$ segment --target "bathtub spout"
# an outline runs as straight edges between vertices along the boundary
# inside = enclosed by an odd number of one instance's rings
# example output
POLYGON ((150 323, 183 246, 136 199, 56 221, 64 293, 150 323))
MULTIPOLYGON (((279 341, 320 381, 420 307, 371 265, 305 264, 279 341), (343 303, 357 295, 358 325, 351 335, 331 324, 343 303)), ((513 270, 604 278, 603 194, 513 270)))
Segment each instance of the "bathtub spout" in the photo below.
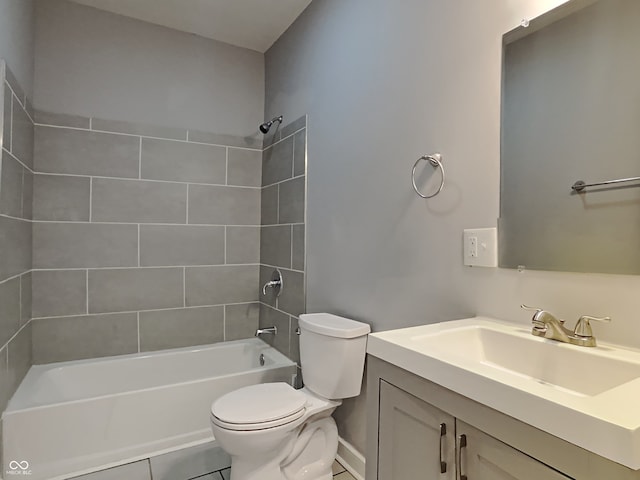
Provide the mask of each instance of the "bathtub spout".
POLYGON ((257 337, 258 337, 262 334, 271 334, 276 335, 277 333, 277 328, 278 327, 275 326, 262 329, 257 329, 255 335, 257 337))

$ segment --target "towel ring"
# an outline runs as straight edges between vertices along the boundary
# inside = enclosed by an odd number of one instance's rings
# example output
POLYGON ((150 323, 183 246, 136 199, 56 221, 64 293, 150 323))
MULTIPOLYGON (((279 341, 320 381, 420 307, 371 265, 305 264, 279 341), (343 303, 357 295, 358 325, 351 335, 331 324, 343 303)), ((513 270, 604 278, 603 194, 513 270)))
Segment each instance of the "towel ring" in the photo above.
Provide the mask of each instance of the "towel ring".
POLYGON ((439 152, 431 155, 425 155, 419 158, 415 163, 412 170, 412 184, 415 191, 419 196, 426 199, 434 197, 441 192, 444 186, 445 182, 445 173, 444 168, 442 162, 442 156, 439 152), (416 169, 420 161, 427 161, 435 168, 439 168, 441 172, 442 177, 441 182, 437 190, 433 194, 429 195, 425 195, 420 192, 416 184, 415 177, 416 169))

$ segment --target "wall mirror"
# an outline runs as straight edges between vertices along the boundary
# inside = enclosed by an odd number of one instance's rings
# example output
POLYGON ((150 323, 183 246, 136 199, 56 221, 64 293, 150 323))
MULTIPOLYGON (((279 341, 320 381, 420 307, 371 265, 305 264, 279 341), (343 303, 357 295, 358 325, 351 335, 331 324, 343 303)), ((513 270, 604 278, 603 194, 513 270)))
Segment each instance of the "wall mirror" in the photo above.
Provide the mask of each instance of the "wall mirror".
POLYGON ((501 191, 499 227, 500 266, 508 269, 524 265, 527 269, 632 274, 640 274, 640 180, 588 187, 579 192, 571 189, 575 182, 597 183, 640 176, 640 0, 572 0, 531 21, 528 27, 520 27, 504 35, 501 136, 501 191))

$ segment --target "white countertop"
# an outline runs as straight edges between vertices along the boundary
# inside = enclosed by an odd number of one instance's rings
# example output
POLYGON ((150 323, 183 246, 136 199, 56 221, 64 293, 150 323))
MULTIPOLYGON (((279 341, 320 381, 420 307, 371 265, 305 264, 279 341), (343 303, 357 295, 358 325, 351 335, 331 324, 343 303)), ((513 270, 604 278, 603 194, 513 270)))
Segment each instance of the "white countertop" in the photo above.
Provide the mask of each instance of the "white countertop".
POLYGON ((583 448, 635 470, 640 469, 640 351, 604 344, 592 348, 575 346, 532 336, 530 330, 522 326, 485 317, 467 319, 369 334, 367 353, 583 448), (483 349, 499 349, 503 360, 512 354, 516 370, 533 367, 544 375, 530 375, 493 362, 483 349), (476 339, 481 330, 488 332, 493 339, 490 346, 476 339), (545 372, 554 377, 554 369, 562 370, 557 382, 543 380, 545 372), (455 338, 459 335, 468 337, 458 345, 455 338), (561 388, 566 382, 573 383, 577 388, 561 388))

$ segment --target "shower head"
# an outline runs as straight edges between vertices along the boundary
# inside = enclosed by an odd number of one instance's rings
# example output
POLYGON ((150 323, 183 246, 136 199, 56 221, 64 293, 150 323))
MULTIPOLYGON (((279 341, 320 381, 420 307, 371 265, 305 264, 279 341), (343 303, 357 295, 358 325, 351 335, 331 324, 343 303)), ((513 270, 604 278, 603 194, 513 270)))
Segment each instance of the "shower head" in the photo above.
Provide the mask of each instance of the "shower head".
POLYGON ((264 123, 260 125, 259 129, 263 134, 267 134, 269 131, 271 127, 275 122, 282 123, 283 119, 283 116, 278 116, 269 121, 264 123))

